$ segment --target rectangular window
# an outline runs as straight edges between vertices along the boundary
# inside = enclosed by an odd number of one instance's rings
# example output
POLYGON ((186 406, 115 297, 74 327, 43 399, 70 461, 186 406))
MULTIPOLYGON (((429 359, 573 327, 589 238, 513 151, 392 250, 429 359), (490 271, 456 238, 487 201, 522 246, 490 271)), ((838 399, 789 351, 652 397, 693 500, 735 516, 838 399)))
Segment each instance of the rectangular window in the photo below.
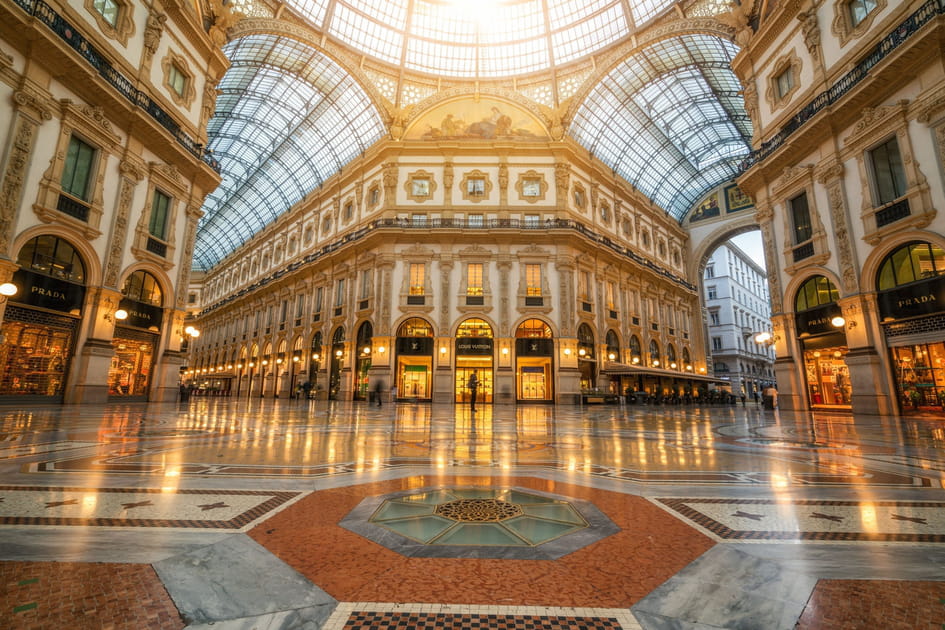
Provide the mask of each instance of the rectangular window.
POLYGON ((61 185, 63 192, 82 200, 88 201, 89 187, 96 149, 72 135, 68 148, 62 175, 61 185))
POLYGON ((313 313, 321 313, 323 306, 323 287, 318 287, 315 292, 315 301, 313 307, 313 313))
POLYGON ((425 264, 421 263, 411 263, 409 270, 409 295, 419 295, 421 296, 425 294, 425 264))
POLYGON ((117 26, 119 13, 119 5, 113 0, 93 0, 93 6, 98 13, 103 17, 105 21, 113 27, 117 26))
POLYGON ((578 286, 578 297, 586 301, 589 299, 590 275, 588 271, 579 271, 578 286))
POLYGON ((806 192, 788 201, 790 208, 793 223, 794 235, 794 244, 800 244, 812 239, 812 227, 810 214, 806 192))
POLYGON ((522 197, 539 197, 541 194, 541 183, 540 179, 528 178, 523 180, 522 185, 522 197))
POLYGON ((485 195, 485 180, 482 178, 471 178, 467 180, 467 195, 473 197, 480 197, 485 195))
POLYGON ((525 264, 526 288, 526 296, 537 297, 542 296, 541 283, 541 264, 525 264))
POLYGON ((707 287, 707 299, 712 300, 718 299, 717 296, 717 288, 714 286, 709 286, 711 287, 707 287))
POLYGON ((301 318, 304 312, 305 296, 304 294, 300 294, 297 296, 296 311, 295 318, 301 318))
POLYGON ((877 6, 876 0, 851 0, 848 6, 852 25, 855 27, 859 25, 877 6))
POLYGON ((345 279, 343 278, 337 280, 336 286, 335 299, 334 305, 337 307, 344 305, 345 289, 345 279))
POLYGON ((361 290, 359 299, 364 300, 370 298, 371 284, 371 274, 370 270, 362 270, 361 275, 361 290))
POLYGON ((710 325, 715 326, 720 325, 720 319, 718 311, 711 311, 710 314, 710 325))
POLYGON ((280 317, 279 322, 285 323, 287 317, 288 311, 288 301, 284 300, 281 304, 280 317))
POLYGON ((169 210, 171 198, 159 190, 155 190, 153 196, 151 212, 149 223, 149 233, 158 239, 165 240, 166 236, 169 210))
POLYGON ((612 282, 608 282, 606 285, 606 296, 607 308, 610 310, 615 310, 616 290, 615 284, 612 282))
POLYGON ((722 350, 722 341, 721 337, 712 337, 712 348, 715 352, 716 351, 722 350))
POLYGON ((883 144, 869 152, 870 161, 874 178, 875 192, 877 199, 877 205, 884 205, 892 202, 906 194, 906 185, 904 169, 897 142, 894 137, 883 144))
POLYGON ((467 267, 467 290, 466 294, 472 296, 479 296, 483 295, 483 263, 469 263, 467 267))
POLYGON ((708 279, 714 278, 714 266, 707 266, 705 272, 705 278, 708 279))
POLYGON ((779 98, 783 98, 791 91, 794 86, 793 69, 789 67, 779 74, 775 79, 778 95, 779 98))
POLYGON ((168 76, 168 83, 177 95, 183 97, 186 89, 188 76, 175 65, 171 64, 168 76))

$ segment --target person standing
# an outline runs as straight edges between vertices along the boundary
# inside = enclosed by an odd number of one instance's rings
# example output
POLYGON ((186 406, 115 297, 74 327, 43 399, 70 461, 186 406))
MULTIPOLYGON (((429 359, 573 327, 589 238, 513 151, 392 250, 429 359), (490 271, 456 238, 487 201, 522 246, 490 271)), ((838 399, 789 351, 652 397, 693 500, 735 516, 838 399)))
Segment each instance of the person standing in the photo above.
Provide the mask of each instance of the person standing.
POLYGON ((376 381, 374 391, 374 396, 377 406, 380 407, 382 406, 382 397, 383 383, 380 379, 376 381))
POLYGON ((475 409, 479 380, 476 371, 474 369, 469 378, 467 384, 470 394, 470 408, 474 413, 475 409))

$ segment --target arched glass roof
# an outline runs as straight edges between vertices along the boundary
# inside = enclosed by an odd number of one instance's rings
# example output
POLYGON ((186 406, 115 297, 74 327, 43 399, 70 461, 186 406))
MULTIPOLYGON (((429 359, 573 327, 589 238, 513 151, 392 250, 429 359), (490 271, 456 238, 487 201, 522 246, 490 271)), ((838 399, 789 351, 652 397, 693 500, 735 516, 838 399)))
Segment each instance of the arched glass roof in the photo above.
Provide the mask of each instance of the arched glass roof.
POLYGON ((209 269, 383 136, 385 128, 379 114, 362 87, 332 60, 310 46, 286 38, 270 35, 251 35, 232 41, 223 50, 232 64, 220 83, 215 115, 208 124, 208 145, 219 162, 224 181, 206 198, 195 244, 193 263, 196 269, 209 269))
POLYGON ((730 65, 738 49, 730 42, 712 36, 692 34, 661 41, 626 59, 594 88, 575 115, 569 131, 573 138, 678 220, 710 189, 739 174, 739 162, 750 152, 751 124, 745 111, 740 84, 730 65))
POLYGON ((378 60, 416 71, 455 78, 478 78, 513 76, 544 70, 596 53, 628 35, 672 5, 671 0, 403 0, 287 0, 286 4, 298 12, 324 33, 378 60))

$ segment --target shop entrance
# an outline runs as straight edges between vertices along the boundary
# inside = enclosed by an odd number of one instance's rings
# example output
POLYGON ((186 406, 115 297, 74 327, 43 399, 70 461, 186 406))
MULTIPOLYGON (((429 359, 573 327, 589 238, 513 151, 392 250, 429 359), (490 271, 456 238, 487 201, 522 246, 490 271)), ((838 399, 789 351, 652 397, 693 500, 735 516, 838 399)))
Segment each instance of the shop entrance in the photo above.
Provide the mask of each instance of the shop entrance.
POLYGON ((493 373, 491 360, 468 360, 462 362, 462 365, 457 365, 455 387, 455 402, 461 404, 467 404, 471 401, 468 385, 469 378, 475 370, 479 382, 476 403, 493 403, 493 373))
POLYGON ((430 398, 430 385, 431 363, 429 359, 417 358, 411 359, 401 358, 400 363, 400 369, 398 381, 398 397, 422 400, 430 398))

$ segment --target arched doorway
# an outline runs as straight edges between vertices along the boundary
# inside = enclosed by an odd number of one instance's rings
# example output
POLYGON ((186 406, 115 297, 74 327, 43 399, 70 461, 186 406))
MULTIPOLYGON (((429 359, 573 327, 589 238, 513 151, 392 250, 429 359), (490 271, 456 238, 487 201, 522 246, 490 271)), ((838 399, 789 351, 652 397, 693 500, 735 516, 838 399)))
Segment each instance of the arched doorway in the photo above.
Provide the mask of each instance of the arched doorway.
POLYGON ((147 271, 139 270, 130 274, 124 283, 119 307, 127 316, 123 319, 117 319, 112 343, 115 353, 111 361, 108 376, 108 393, 110 398, 126 400, 147 400, 155 359, 157 353, 163 321, 163 292, 157 279, 147 271))
POLYGON ((311 359, 308 378, 312 385, 312 390, 316 399, 320 398, 319 392, 323 389, 318 380, 323 358, 323 348, 322 333, 319 331, 314 334, 310 346, 310 359, 311 359))
POLYGON ((396 384, 398 397, 429 401, 432 395, 432 371, 434 348, 434 331, 429 322, 421 318, 409 318, 398 327, 395 349, 396 359, 396 384))
POLYGON ((521 402, 554 402, 553 382, 553 366, 554 346, 552 330, 546 322, 533 317, 521 323, 516 330, 516 339, 515 344, 516 360, 517 400, 521 402))
POLYGON ((890 353, 891 369, 901 413, 930 413, 945 415, 945 299, 945 250, 934 244, 922 241, 913 241, 900 246, 886 256, 880 264, 876 279, 878 309, 885 341, 890 353))
POLYGON ((809 278, 800 287, 794 299, 796 327, 803 358, 809 403, 812 408, 850 408, 852 391, 848 368, 844 358, 848 350, 840 306, 836 303, 840 296, 834 284, 825 276, 817 275, 809 278))
POLYGON ((332 336, 329 376, 329 393, 328 395, 330 400, 339 400, 341 392, 341 375, 343 364, 345 348, 345 331, 343 327, 339 326, 334 332, 332 336))
POLYGON ((493 364, 494 358, 494 343, 492 327, 482 319, 470 318, 461 323, 457 330, 455 342, 455 359, 456 363, 455 374, 454 399, 457 403, 469 402, 469 394, 467 385, 470 376, 475 370, 479 383, 476 402, 489 403, 493 402, 494 386, 493 364))
POLYGON ((42 235, 28 241, 18 253, 17 259, 20 269, 15 272, 12 281, 19 291, 10 298, 5 311, 0 346, 0 397, 31 398, 61 402, 64 393, 69 366, 74 355, 79 322, 85 298, 86 267, 77 250, 68 241, 52 235, 42 235))
POLYGON ((367 400, 369 391, 369 373, 372 362, 372 351, 373 327, 370 322, 364 321, 358 329, 354 351, 356 352, 356 364, 354 400, 367 400))
POLYGON ((596 388, 597 384, 597 365, 595 347, 595 337, 589 325, 582 323, 578 329, 578 364, 580 376, 581 390, 592 390, 596 388))

